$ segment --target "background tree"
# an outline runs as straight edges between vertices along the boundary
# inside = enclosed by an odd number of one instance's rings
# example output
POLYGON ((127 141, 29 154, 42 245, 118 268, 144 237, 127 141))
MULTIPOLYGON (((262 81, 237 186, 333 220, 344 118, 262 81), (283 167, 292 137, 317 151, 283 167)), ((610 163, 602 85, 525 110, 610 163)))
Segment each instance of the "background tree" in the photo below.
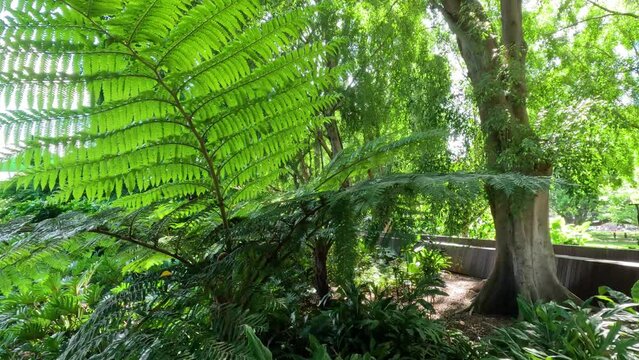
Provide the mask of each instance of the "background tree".
MULTIPOLYGON (((637 96, 638 54, 636 45, 638 20, 634 17, 611 13, 589 1, 564 1, 560 3, 544 2, 525 12, 524 28, 530 48, 527 59, 530 96, 528 106, 534 127, 552 153, 555 176, 562 180, 552 191, 552 208, 570 222, 582 223, 587 220, 593 220, 602 190, 606 185, 614 188, 626 181, 632 182, 637 159, 637 115, 639 111, 637 96)), ((636 9, 631 2, 619 2, 616 7, 631 12, 636 9)))
MULTIPOLYGON (((474 135, 465 133, 468 119, 449 104, 452 98, 450 78, 445 58, 433 52, 437 39, 422 23, 425 1, 363 1, 356 3, 345 1, 325 1, 320 4, 318 13, 313 19, 312 31, 305 36, 305 41, 318 41, 337 40, 338 49, 326 63, 327 67, 343 67, 344 71, 335 90, 341 95, 339 101, 322 113, 331 121, 316 128, 309 136, 309 148, 292 162, 291 169, 298 185, 307 182, 338 156, 344 148, 372 143, 382 136, 389 140, 397 140, 403 137, 439 129, 443 132, 440 137, 431 136, 420 152, 397 151, 392 161, 377 164, 368 170, 364 177, 373 178, 397 171, 442 173, 461 170, 475 170, 452 156, 448 146, 449 136, 474 135)), ((403 200, 396 204, 413 215, 429 221, 410 222, 420 229, 403 226, 403 232, 453 233, 467 226, 474 216, 463 211, 474 207, 458 206, 453 210, 447 211, 454 204, 447 199, 428 205, 422 199, 408 204, 403 200)), ((328 289, 326 262, 331 255, 333 240, 318 238, 312 249, 316 260, 314 267, 318 279, 317 290, 323 296, 328 289)), ((394 236, 400 236, 399 218, 394 226, 389 226, 393 219, 387 218, 371 231, 394 230, 394 236)), ((306 1, 272 2, 275 7, 304 7, 311 3, 306 1)), ((350 181, 360 180, 353 173, 350 181)))

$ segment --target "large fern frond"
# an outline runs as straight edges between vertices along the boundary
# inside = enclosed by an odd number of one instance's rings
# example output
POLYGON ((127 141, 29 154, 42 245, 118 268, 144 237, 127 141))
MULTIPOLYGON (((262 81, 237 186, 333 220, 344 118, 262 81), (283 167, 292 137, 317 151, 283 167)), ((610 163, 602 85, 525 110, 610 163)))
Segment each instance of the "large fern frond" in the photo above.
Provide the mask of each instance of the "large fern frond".
POLYGON ((335 75, 317 66, 332 49, 330 45, 304 44, 298 39, 307 29, 308 10, 279 15, 264 13, 258 0, 129 0, 125 1, 55 0, 22 1, 2 0, 0 6, 5 15, 0 33, 0 50, 3 54, 3 66, 0 71, 0 97, 9 111, 0 115, 6 141, 18 147, 3 163, 25 170, 15 181, 21 186, 57 190, 56 199, 64 201, 70 198, 108 199, 119 198, 119 205, 135 208, 159 201, 175 201, 176 209, 192 198, 208 199, 218 210, 210 221, 228 225, 228 215, 238 203, 254 198, 264 191, 265 183, 280 176, 282 166, 304 146, 308 130, 321 123, 320 110, 335 101, 335 96, 325 92, 335 75))

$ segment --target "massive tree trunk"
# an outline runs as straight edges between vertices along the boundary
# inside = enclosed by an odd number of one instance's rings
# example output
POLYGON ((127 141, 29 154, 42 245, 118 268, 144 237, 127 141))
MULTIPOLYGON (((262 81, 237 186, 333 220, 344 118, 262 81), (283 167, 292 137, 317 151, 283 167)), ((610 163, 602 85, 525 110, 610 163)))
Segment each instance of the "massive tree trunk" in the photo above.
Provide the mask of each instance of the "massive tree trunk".
POLYGON ((555 256, 549 236, 548 215, 548 191, 541 191, 534 195, 525 196, 516 200, 508 197, 503 192, 489 188, 488 195, 496 230, 497 254, 494 270, 474 302, 474 311, 493 314, 517 314, 517 296, 532 300, 562 300, 574 297, 559 281, 556 275, 555 256))
MULTIPOLYGON (((498 172, 517 172, 527 175, 551 176, 551 164, 544 158, 525 155, 523 144, 539 143, 529 124, 526 103, 527 92, 525 74, 526 45, 523 36, 521 0, 501 0, 501 45, 481 4, 476 0, 435 0, 434 7, 441 12, 457 39, 458 47, 467 67, 480 117, 482 129, 486 137, 485 150, 488 169, 498 172), (504 154, 509 154, 511 158, 505 159, 504 154)), ((554 254, 549 234, 549 198, 547 188, 536 193, 509 197, 502 190, 487 186, 487 192, 496 231, 497 255, 494 270, 474 303, 474 310, 483 313, 515 314, 517 310, 516 297, 521 296, 529 300, 563 300, 574 296, 558 281, 554 254)))

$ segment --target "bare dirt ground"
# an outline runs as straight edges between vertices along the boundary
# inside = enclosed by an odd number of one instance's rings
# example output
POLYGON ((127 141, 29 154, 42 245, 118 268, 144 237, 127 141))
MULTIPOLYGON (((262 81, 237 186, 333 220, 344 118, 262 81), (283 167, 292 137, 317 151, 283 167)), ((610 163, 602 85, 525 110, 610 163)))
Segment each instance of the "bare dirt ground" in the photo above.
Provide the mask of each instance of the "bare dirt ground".
POLYGON ((515 320, 505 317, 486 316, 477 314, 472 314, 467 310, 471 304, 473 299, 479 291, 483 285, 483 280, 475 278, 447 272, 443 272, 442 277, 447 285, 444 290, 449 296, 436 296, 432 301, 436 311, 436 317, 445 321, 450 327, 461 330, 465 335, 474 340, 484 337, 492 332, 495 328, 508 326, 515 320))

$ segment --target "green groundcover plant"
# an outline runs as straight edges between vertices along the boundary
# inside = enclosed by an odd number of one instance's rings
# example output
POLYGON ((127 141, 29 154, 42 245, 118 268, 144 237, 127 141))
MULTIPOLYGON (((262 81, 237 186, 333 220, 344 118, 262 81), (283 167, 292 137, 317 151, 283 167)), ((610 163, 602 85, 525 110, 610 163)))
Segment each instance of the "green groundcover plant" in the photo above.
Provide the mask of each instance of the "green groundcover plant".
POLYGON ((570 302, 563 304, 551 303, 533 305, 519 300, 521 320, 511 327, 496 330, 494 334, 482 343, 487 357, 493 359, 541 360, 560 359, 639 359, 639 286, 638 281, 632 289, 633 298, 624 294, 605 287, 600 288, 600 295, 593 297, 580 306, 570 302))

